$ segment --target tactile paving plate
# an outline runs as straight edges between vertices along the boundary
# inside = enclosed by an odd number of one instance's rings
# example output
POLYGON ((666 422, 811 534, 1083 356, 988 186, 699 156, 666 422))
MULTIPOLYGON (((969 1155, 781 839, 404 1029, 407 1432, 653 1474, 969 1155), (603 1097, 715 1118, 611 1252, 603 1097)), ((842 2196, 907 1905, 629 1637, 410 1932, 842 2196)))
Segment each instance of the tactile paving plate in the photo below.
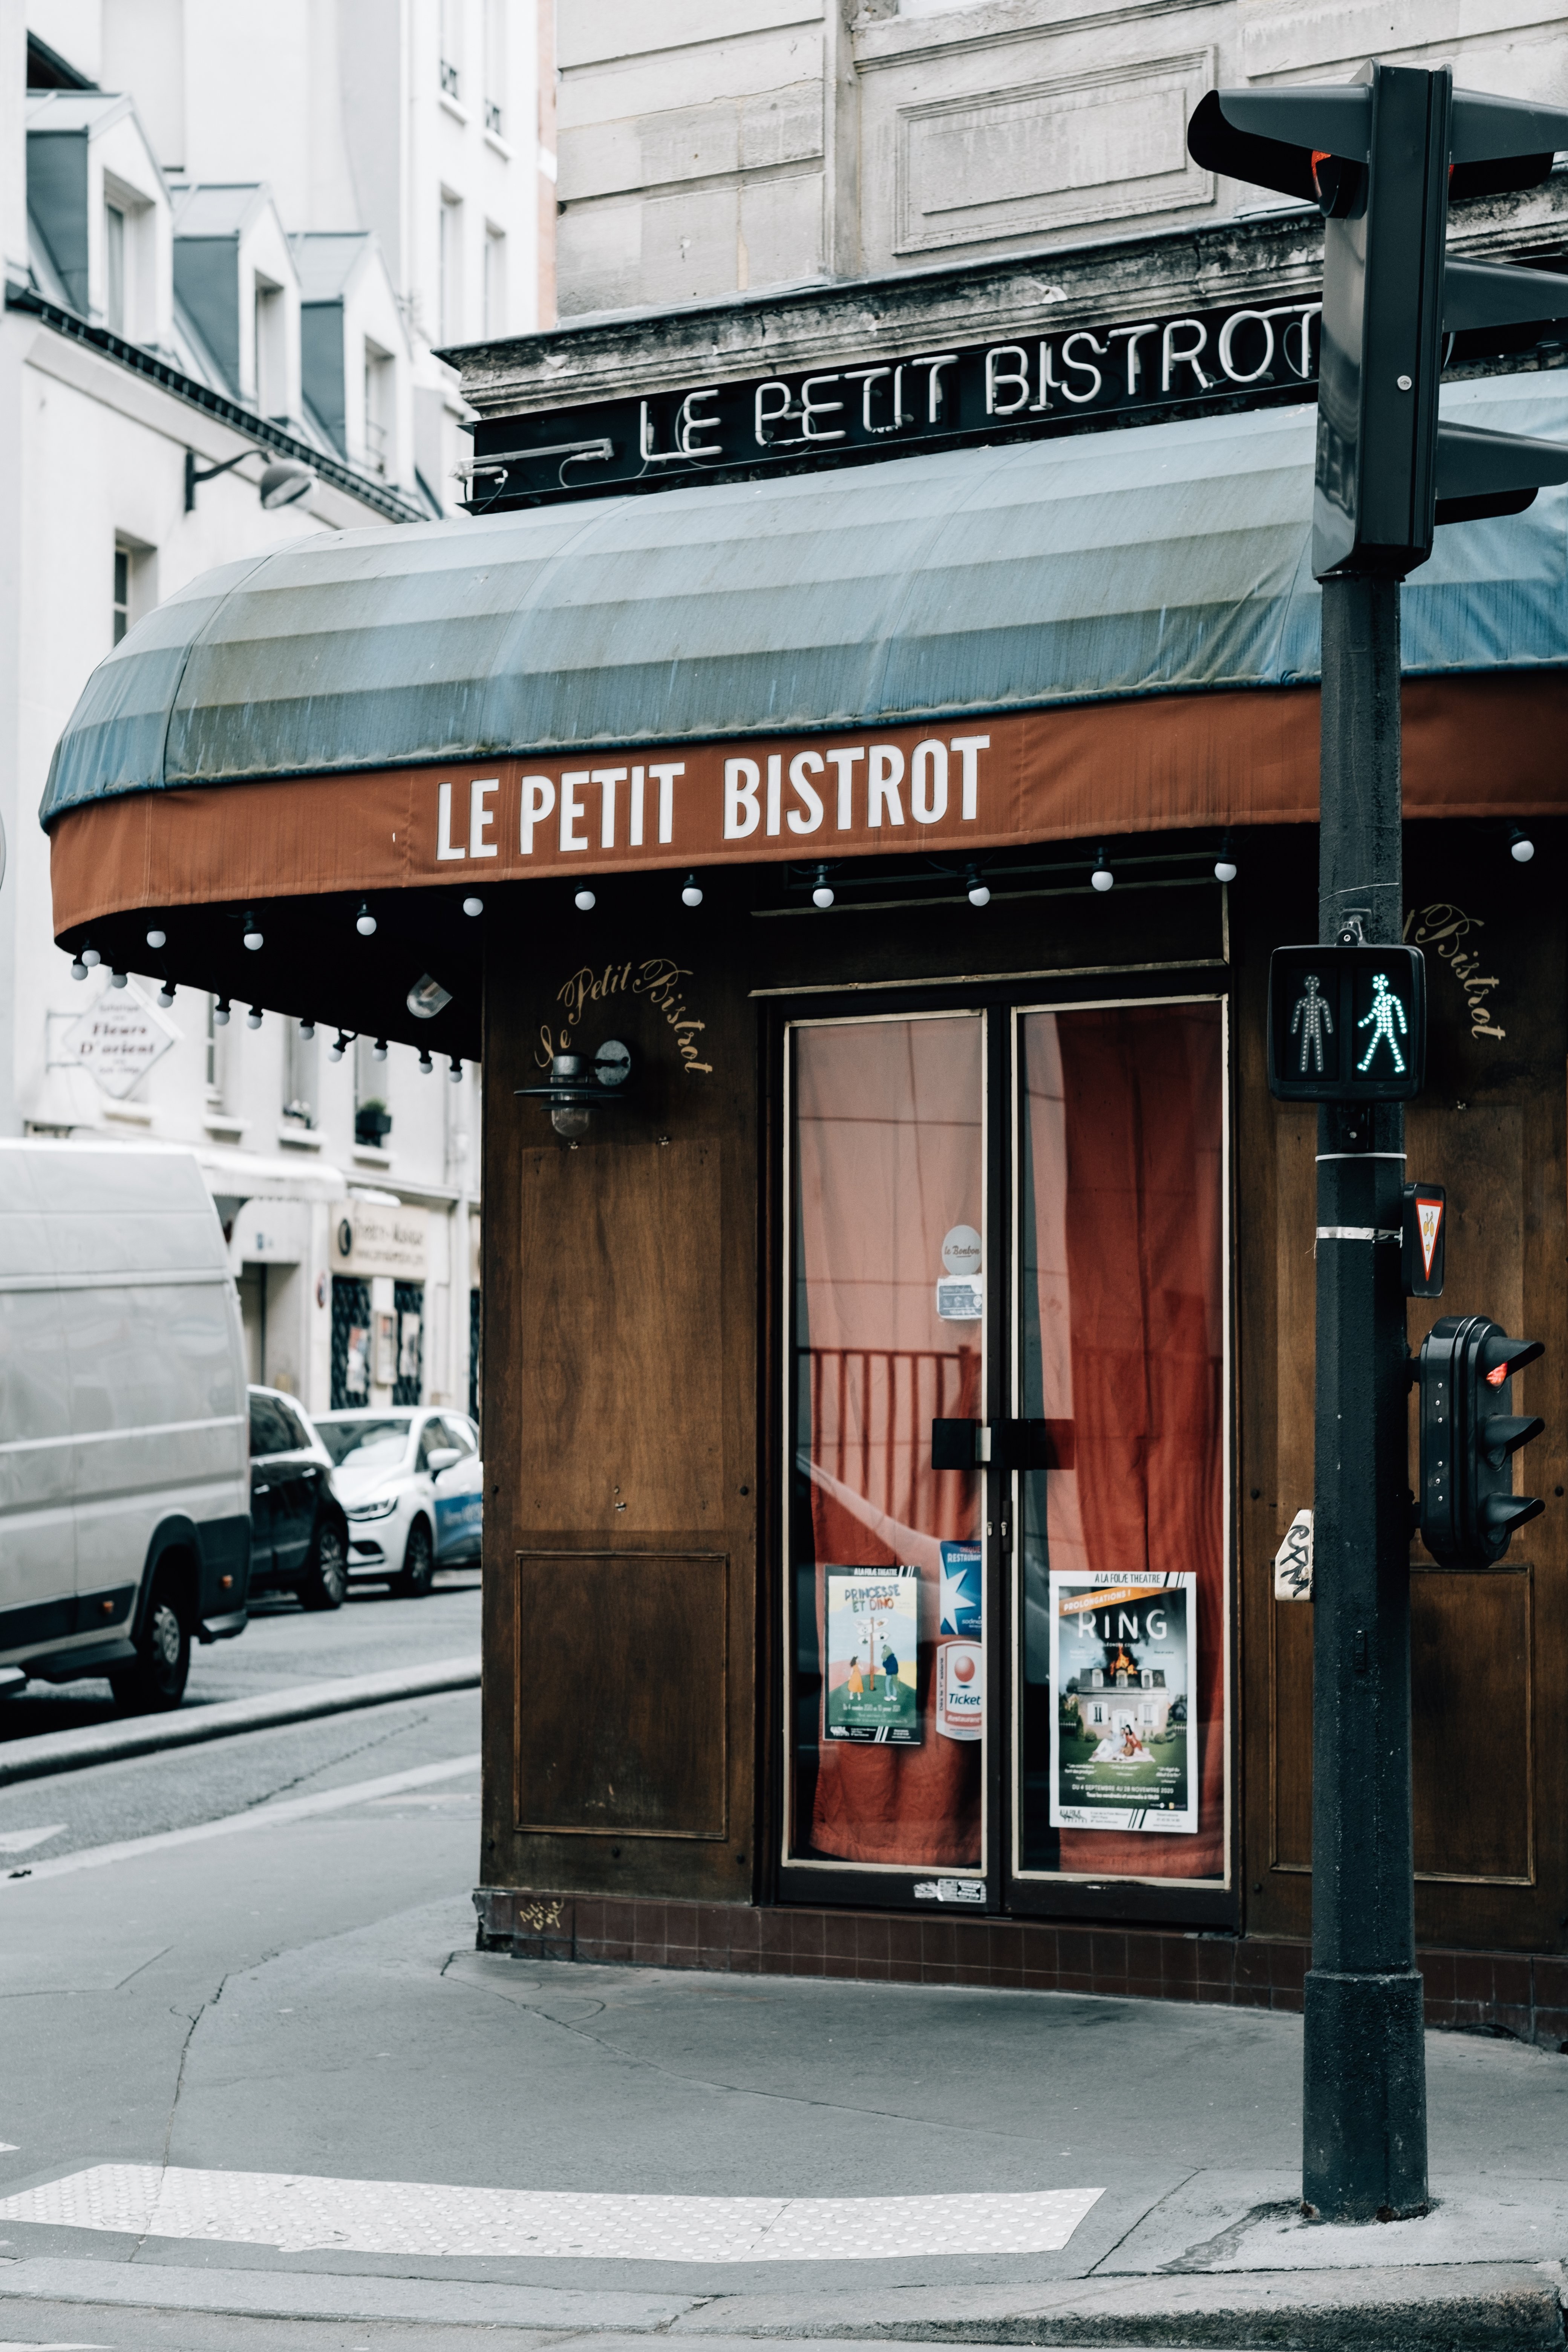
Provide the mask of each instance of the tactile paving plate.
POLYGON ((0 2219, 155 2237, 267 2245, 289 2252, 328 2251, 427 2256, 583 2258, 702 2263, 853 2261, 966 2254, 1036 2253, 1060 2250, 1103 2189, 1094 2187, 1021 2193, 787 2199, 521 2191, 480 2187, 131 2165, 100 2165, 0 2201, 0 2219))

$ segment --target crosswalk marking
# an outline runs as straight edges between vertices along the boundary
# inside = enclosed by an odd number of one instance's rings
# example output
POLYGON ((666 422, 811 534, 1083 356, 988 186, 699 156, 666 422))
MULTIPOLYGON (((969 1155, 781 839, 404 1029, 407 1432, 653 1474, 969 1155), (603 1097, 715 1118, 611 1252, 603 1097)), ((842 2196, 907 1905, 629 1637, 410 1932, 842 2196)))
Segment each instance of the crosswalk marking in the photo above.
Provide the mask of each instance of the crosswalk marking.
POLYGON ((1103 2190, 1093 2187, 1022 2192, 800 2198, 674 2196, 552 2191, 132 2165, 99 2165, 0 2201, 0 2219, 161 2238, 268 2245, 290 2252, 330 2251, 371 2254, 739 2263, 906 2259, 936 2255, 1030 2253, 1059 2251, 1103 2190))

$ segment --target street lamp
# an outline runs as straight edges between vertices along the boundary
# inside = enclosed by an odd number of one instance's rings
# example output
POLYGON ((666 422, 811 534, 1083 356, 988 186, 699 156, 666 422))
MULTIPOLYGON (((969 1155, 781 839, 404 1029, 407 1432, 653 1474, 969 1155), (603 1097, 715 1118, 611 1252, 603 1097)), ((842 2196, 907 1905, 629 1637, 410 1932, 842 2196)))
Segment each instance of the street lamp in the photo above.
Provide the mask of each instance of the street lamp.
MULTIPOLYGON (((275 510, 300 500, 315 487, 318 478, 314 469, 302 460, 279 457, 267 462, 258 487, 261 504, 267 510, 275 510)), ((196 486, 232 470, 258 451, 249 446, 229 460, 206 467, 198 467, 195 451, 185 451, 184 509, 187 514, 196 510, 196 486)))

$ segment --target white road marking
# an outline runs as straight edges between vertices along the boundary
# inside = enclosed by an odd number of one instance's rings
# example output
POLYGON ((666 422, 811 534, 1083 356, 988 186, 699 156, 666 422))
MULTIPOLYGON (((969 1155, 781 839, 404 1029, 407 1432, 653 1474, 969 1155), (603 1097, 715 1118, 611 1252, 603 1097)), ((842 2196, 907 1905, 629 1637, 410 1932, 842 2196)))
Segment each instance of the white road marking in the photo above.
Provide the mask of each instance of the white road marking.
POLYGON ((67 1822, 31 1829, 0 1832, 0 1853, 24 1853, 68 1829, 67 1822))
POLYGON ((474 1754, 311 1794, 247 1809, 243 1812, 181 1829, 76 1852, 32 1865, 25 1880, 0 1878, 0 1893, 11 1892, 58 1876, 225 1835, 264 1829, 479 1770, 480 1755, 474 1754))
POLYGON ((1025 2193, 809 2198, 719 2197, 525 2191, 452 2185, 129 2165, 100 2165, 0 2201, 0 2220, 174 2239, 268 2245, 289 2252, 323 2251, 424 2257, 596 2259, 724 2263, 907 2259, 930 2255, 1034 2253, 1059 2251, 1104 2190, 1090 2187, 1025 2193))
MULTIPOLYGON (((37 2339, 27 2342, 0 2342, 0 2352, 112 2352, 112 2347, 105 2346, 72 2343, 58 2344, 51 2342, 46 2345, 37 2339)), ((369 2352, 369 2347, 364 2347, 364 2352, 369 2352)))

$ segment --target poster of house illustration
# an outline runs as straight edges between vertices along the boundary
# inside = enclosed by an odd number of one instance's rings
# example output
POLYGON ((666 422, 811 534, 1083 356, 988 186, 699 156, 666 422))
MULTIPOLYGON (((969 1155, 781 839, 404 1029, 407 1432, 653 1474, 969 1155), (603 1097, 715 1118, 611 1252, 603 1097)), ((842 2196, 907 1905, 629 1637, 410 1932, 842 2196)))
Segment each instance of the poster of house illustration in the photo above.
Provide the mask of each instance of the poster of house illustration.
POLYGON ((1189 1705, 1196 1636, 1194 1575, 1179 1572, 1116 1584, 1070 1570, 1050 1573, 1051 1615, 1050 1675, 1056 1700, 1051 1711, 1050 1818, 1054 1826, 1171 1833, 1197 1830, 1197 1776, 1192 1754, 1189 1705))
POLYGON ((828 1566, 825 1568, 827 1669, 824 1693, 824 1735, 826 1739, 914 1746, 922 1744, 918 1694, 919 1571, 910 1565, 872 1570, 828 1566))

